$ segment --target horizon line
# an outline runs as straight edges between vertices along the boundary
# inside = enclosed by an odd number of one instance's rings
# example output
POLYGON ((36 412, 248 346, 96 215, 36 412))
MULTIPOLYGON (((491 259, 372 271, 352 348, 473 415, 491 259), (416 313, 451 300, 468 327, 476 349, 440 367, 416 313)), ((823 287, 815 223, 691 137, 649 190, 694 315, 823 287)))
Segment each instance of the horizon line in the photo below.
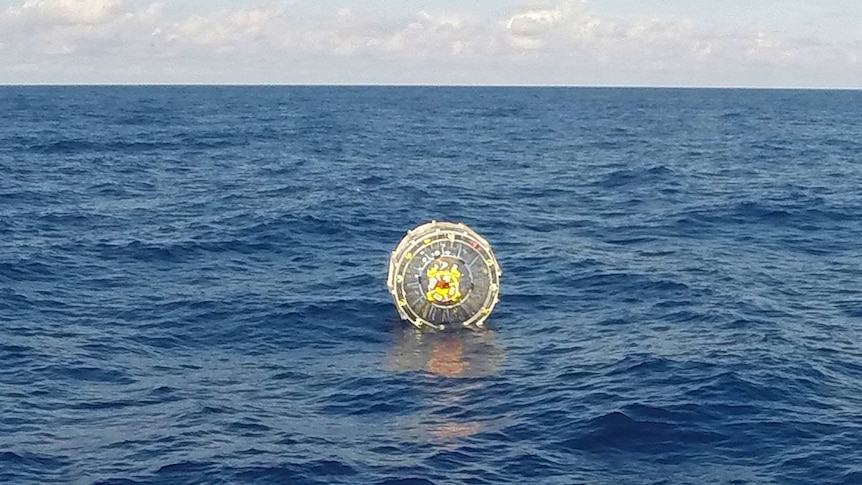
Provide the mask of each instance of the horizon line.
POLYGON ((439 88, 444 87, 471 88, 594 88, 643 89, 713 89, 736 90, 817 90, 840 91, 862 91, 862 87, 828 86, 824 87, 812 86, 768 86, 746 85, 677 85, 669 84, 665 85, 607 84, 541 84, 537 83, 529 84, 511 84, 505 83, 497 84, 419 83, 278 83, 259 82, 239 83, 228 82, 224 83, 198 82, 151 82, 138 83, 112 82, 32 83, 10 83, 0 82, 0 87, 170 87, 174 86, 179 87, 418 87, 439 88))

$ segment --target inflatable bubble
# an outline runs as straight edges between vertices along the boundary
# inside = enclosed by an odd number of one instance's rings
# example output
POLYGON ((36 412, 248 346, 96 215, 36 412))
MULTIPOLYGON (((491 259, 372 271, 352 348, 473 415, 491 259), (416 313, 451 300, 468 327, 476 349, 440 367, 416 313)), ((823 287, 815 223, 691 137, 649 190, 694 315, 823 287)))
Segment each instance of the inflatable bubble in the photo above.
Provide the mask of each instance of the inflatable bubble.
POLYGON ((408 231, 391 255, 387 281, 387 285, 400 316, 418 327, 428 326, 441 330, 452 325, 481 327, 499 300, 499 280, 502 272, 488 242, 477 233, 462 223, 432 221, 408 231))

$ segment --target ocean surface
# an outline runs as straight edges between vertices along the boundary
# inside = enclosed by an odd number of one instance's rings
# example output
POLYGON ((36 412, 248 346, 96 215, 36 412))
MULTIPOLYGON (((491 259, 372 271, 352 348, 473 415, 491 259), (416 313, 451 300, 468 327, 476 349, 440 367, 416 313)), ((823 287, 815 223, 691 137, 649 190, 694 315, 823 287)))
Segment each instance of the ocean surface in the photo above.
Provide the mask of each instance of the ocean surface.
POLYGON ((862 91, 544 88, 274 87, 1 87, 0 100, 0 484, 154 484, 862 484, 862 91), (490 240, 502 268, 501 299, 484 332, 418 332, 399 321, 385 285, 389 254, 408 230, 431 219, 464 222, 490 240))

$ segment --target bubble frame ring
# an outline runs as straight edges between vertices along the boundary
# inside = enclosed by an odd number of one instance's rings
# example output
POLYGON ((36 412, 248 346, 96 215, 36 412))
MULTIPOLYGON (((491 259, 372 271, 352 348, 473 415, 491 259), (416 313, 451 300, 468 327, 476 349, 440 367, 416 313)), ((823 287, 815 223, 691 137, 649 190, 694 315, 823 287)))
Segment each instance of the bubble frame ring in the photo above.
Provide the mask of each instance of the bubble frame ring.
POLYGON ((409 230, 391 254, 387 282, 387 286, 401 318, 410 322, 418 328, 429 327, 441 330, 454 325, 481 328, 499 300, 499 283, 502 271, 487 240, 462 223, 432 221, 409 230))

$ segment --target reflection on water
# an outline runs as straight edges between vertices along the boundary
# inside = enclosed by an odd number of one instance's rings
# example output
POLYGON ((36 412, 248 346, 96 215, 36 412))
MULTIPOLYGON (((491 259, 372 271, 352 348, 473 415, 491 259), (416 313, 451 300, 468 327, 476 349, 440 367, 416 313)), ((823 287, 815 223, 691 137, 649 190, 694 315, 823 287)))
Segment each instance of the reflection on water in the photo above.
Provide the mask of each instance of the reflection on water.
POLYGON ((424 332, 412 327, 398 325, 393 332, 394 345, 389 354, 387 368, 394 372, 413 372, 420 371, 449 378, 464 377, 480 377, 496 375, 503 358, 503 350, 496 341, 493 331, 489 330, 480 331, 424 332))
POLYGON ((402 431, 409 440, 422 440, 448 449, 457 446, 457 441, 472 436, 484 429, 483 423, 455 418, 451 415, 469 407, 467 402, 487 385, 481 381, 465 379, 497 375, 504 356, 503 348, 498 344, 492 331, 424 332, 409 326, 398 325, 393 331, 394 344, 388 355, 387 368, 393 372, 414 372, 437 376, 445 379, 431 383, 434 387, 423 412, 401 422, 402 431))
POLYGON ((455 423, 457 422, 447 422, 434 426, 431 430, 431 434, 434 439, 439 442, 446 442, 453 441, 471 436, 479 432, 482 428, 481 424, 477 422, 455 423))

